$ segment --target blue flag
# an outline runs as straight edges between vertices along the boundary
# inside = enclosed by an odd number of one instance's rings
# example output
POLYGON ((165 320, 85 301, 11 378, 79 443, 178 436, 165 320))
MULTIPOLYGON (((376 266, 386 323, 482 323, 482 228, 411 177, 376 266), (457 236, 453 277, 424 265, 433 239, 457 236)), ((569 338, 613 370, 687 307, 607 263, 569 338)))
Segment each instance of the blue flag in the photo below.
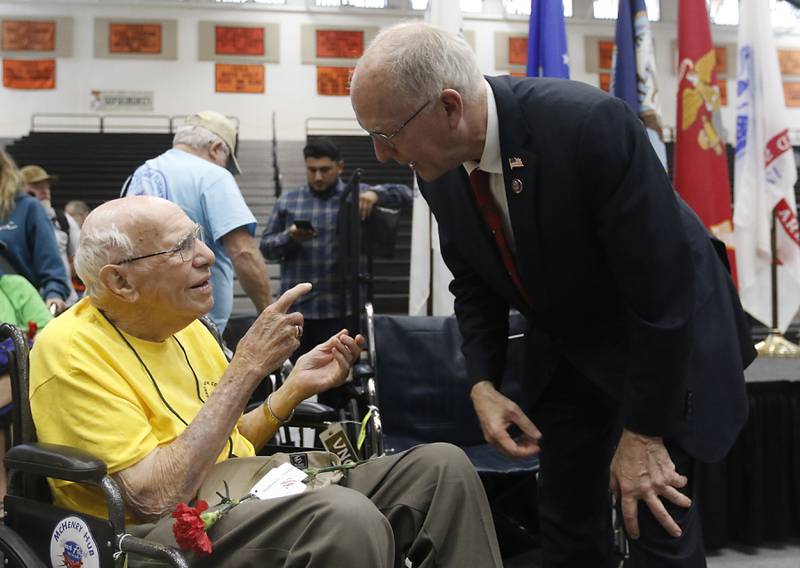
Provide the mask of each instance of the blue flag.
POLYGON ((537 76, 569 78, 569 68, 566 35, 562 0, 531 0, 531 10, 529 28, 526 76, 537 76))
POLYGON ((643 0, 619 0, 619 9, 616 28, 614 56, 611 87, 611 94, 625 101, 634 113, 638 114, 640 110, 638 92, 636 47, 635 43, 632 7, 646 11, 643 7, 643 0))
POLYGON ((619 5, 612 67, 611 94, 625 101, 630 108, 639 116, 647 128, 651 142, 662 163, 666 168, 666 152, 663 142, 662 125, 657 95, 658 91, 653 44, 646 7, 644 0, 619 0, 619 5))

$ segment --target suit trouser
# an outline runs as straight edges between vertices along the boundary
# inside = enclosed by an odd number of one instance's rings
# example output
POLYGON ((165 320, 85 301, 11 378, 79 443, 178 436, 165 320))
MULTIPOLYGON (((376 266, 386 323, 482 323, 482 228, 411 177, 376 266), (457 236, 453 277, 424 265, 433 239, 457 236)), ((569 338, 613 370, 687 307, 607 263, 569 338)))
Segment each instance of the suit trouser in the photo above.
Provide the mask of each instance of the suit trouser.
MULTIPOLYGON (((199 567, 368 568, 403 567, 406 556, 418 568, 449 567, 502 568, 490 510, 482 485, 474 469, 461 450, 449 444, 432 444, 414 447, 406 452, 361 465, 349 471, 341 483, 297 495, 264 501, 249 500, 234 508, 208 531, 213 545, 212 556, 189 555, 190 565, 199 567)), ((215 466, 198 493, 200 497, 224 491, 222 481, 228 481, 231 497, 245 495, 264 471, 259 471, 264 458, 244 458, 239 466, 236 459, 215 466)), ((132 534, 175 546, 171 530, 172 518, 167 516, 155 524, 137 526, 132 534)), ((129 563, 130 568, 163 565, 131 555, 129 563)))
MULTIPOLYGON (((618 405, 611 397, 563 360, 534 409, 531 416, 542 432, 538 494, 544 568, 579 567, 603 568, 617 565, 619 561, 614 555, 609 480, 609 466, 621 432, 618 405)), ((700 521, 694 504, 690 509, 683 509, 663 500, 668 511, 683 529, 683 535, 677 539, 670 537, 651 514, 646 504, 639 502, 638 514, 641 537, 637 540, 629 540, 631 559, 627 565, 639 568, 697 568, 706 567, 700 521)), ((681 450, 667 441, 666 446, 680 474, 690 475, 692 460, 681 450)), ((690 483, 683 491, 691 496, 691 476, 690 483)))

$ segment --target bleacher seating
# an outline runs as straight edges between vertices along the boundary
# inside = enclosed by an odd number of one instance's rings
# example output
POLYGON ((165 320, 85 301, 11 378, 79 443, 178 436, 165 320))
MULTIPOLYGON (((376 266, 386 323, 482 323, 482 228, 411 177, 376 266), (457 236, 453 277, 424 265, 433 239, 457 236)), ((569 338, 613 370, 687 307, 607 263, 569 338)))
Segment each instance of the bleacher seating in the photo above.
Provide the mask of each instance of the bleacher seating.
MULTIPOLYGON (((117 196, 127 176, 145 161, 160 154, 171 147, 172 134, 159 133, 34 132, 5 147, 20 167, 34 162, 60 178, 52 197, 54 205, 61 208, 68 200, 81 199, 93 207, 117 196)), ((396 253, 392 259, 378 259, 375 263, 374 286, 375 293, 374 304, 378 313, 407 313, 411 220, 410 210, 401 217, 396 253)), ((258 238, 274 202, 274 187, 266 152, 254 144, 253 152, 248 151, 247 141, 243 141, 238 153, 244 172, 238 179, 243 195, 259 221, 258 238)), ((372 185, 389 182, 412 184, 411 170, 398 164, 382 165, 375 159, 369 136, 334 137, 347 158, 344 176, 347 180, 356 166, 364 170, 363 181, 372 185)), ((247 315, 255 310, 237 284, 234 314, 247 315)), ((299 149, 288 158, 302 163, 302 155, 299 149)), ((279 267, 272 265, 269 272, 275 279, 279 274, 279 267)), ((304 183, 306 177, 303 173, 296 183, 304 183)), ((272 287, 279 289, 276 280, 272 287)))
POLYGON ((93 207, 118 196, 121 187, 127 177, 146 160, 159 154, 171 147, 172 134, 164 133, 92 133, 70 132, 34 132, 10 144, 6 149, 21 167, 30 164, 37 164, 60 178, 53 196, 54 206, 62 207, 67 201, 77 199, 83 200, 93 207))

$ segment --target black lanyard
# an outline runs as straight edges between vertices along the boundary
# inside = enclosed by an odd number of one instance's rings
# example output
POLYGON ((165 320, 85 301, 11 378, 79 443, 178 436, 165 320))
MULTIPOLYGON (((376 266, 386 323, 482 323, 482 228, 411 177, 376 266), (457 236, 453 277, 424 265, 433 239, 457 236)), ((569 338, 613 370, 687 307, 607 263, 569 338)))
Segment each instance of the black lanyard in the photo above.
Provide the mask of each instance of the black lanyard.
MULTIPOLYGON (((126 345, 133 353, 143 368, 150 379, 160 399, 170 412, 181 421, 188 428, 189 424, 168 402, 161 391, 153 375, 138 352, 114 323, 102 310, 98 310, 109 323, 126 345)), ((187 364, 195 380, 197 396, 201 403, 205 403, 200 394, 200 382, 198 377, 189 360, 187 352, 175 335, 171 335, 181 349, 187 364)), ((233 453, 233 445, 232 436, 228 436, 228 443, 229 449, 228 454, 228 458, 236 457, 233 453)))

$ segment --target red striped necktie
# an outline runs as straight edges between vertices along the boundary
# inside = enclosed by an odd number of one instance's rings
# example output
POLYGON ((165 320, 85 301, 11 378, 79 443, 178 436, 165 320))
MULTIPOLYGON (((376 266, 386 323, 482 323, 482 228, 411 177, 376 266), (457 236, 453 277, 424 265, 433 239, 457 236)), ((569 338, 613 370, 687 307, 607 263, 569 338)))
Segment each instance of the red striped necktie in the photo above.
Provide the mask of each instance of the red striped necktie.
POLYGON ((496 245, 508 275, 527 304, 531 305, 530 298, 523 287, 509 246, 502 225, 502 219, 501 214, 492 196, 490 188, 490 173, 476 168, 469 174, 469 180, 482 216, 494 237, 496 245))

